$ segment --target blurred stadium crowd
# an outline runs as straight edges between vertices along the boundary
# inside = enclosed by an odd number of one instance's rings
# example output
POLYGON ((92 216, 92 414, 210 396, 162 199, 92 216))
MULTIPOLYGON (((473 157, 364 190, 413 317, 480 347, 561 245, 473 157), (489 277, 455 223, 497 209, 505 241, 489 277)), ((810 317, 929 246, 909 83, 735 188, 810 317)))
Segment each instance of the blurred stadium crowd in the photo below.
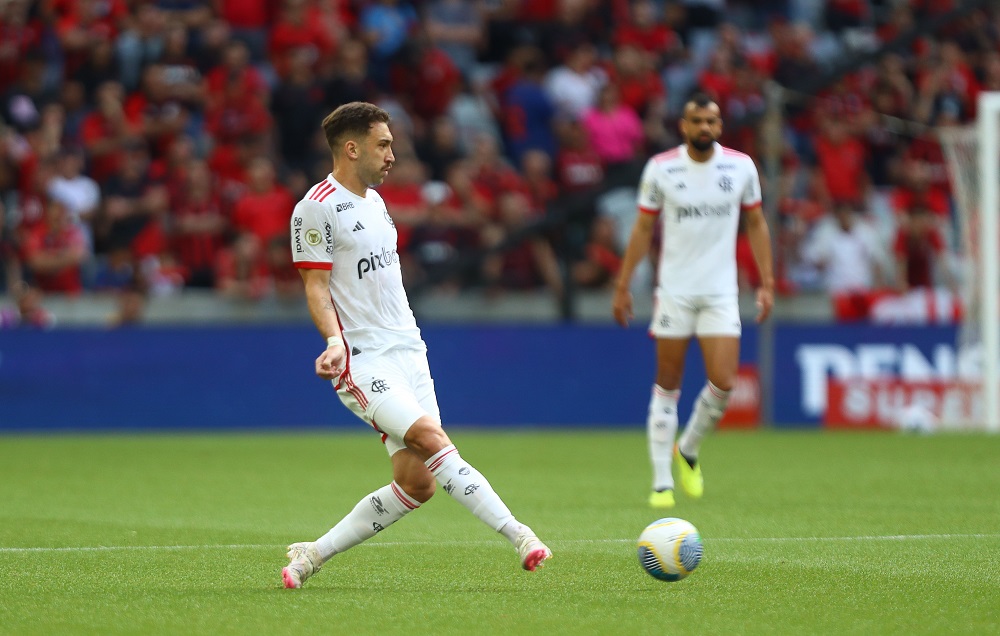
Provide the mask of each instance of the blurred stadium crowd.
MULTIPOLYGON (((678 142, 675 123, 687 95, 702 88, 719 102, 727 128, 722 142, 761 159, 760 132, 769 78, 787 88, 776 235, 780 293, 825 289, 834 297, 838 318, 866 319, 880 293, 956 286, 954 202, 940 145, 930 127, 960 124, 974 119, 977 92, 1000 89, 1000 9, 983 9, 837 80, 814 95, 803 92, 847 54, 875 50, 920 22, 955 7, 950 0, 412 0, 0 0, 0 287, 19 302, 0 322, 45 323, 38 294, 120 293, 128 316, 139 317, 143 297, 205 287, 235 298, 297 297, 302 289, 288 253, 288 217, 299 196, 329 172, 329 155, 319 123, 330 110, 352 100, 372 100, 392 113, 396 164, 380 191, 396 220, 408 283, 450 290, 548 287, 559 296, 566 282, 597 289, 613 280, 634 214, 634 192, 606 189, 610 175, 635 182, 645 158, 678 142), (453 267, 454 254, 503 244, 525 224, 567 207, 575 210, 570 224, 529 238, 460 270, 453 267)), ((740 244, 741 285, 753 286, 755 273, 748 246, 740 244)))

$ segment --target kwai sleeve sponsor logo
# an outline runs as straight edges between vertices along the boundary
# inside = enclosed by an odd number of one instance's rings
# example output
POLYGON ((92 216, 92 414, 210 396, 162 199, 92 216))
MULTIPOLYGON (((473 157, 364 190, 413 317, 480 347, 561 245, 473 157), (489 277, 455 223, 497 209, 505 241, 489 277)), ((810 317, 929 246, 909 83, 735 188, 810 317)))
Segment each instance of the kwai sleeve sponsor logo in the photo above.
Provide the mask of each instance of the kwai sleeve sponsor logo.
POLYGON ((292 222, 293 228, 293 244, 295 253, 300 254, 303 252, 302 239, 302 229, 303 219, 300 217, 294 217, 292 222))
MULTIPOLYGON (((304 253, 305 249, 303 242, 311 247, 315 247, 324 242, 324 233, 315 228, 305 228, 303 219, 299 217, 294 217, 292 221, 292 240, 294 252, 298 254, 304 253)), ((325 233, 327 246, 326 250, 328 254, 332 253, 332 228, 329 223, 325 223, 325 233)))
POLYGON ((651 203, 658 206, 662 201, 662 192, 658 184, 653 179, 647 179, 640 185, 640 199, 645 202, 651 203))

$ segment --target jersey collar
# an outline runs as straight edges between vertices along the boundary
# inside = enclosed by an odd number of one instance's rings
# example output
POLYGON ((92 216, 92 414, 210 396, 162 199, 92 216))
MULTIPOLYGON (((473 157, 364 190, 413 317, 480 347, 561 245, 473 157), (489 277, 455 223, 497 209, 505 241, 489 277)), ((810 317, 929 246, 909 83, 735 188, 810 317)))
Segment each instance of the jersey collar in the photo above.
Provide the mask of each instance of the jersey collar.
POLYGON ((340 191, 348 196, 363 200, 367 200, 367 193, 371 188, 367 189, 364 197, 359 196, 345 187, 345 186, 333 177, 332 172, 327 175, 326 181, 328 182, 340 191))
POLYGON ((722 145, 717 141, 713 143, 713 152, 710 158, 704 162, 698 162, 692 159, 688 152, 688 146, 686 143, 681 145, 681 154, 683 157, 686 164, 693 167, 707 167, 714 164, 722 154, 722 145))

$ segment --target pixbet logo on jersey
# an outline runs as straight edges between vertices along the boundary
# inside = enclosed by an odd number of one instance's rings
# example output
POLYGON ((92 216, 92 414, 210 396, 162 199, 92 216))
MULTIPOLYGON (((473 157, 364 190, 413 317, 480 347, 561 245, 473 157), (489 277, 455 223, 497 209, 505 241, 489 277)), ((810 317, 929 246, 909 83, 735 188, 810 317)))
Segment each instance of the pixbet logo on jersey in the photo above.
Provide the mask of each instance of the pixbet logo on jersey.
POLYGON ((389 267, 400 262, 396 248, 389 250, 383 247, 380 253, 371 252, 369 258, 360 259, 357 264, 358 278, 362 279, 364 274, 379 269, 389 267))
POLYGON ((724 217, 731 216, 732 212, 731 206, 724 204, 719 205, 707 204, 702 204, 691 206, 679 206, 676 211, 676 217, 677 223, 688 218, 717 217, 724 217))

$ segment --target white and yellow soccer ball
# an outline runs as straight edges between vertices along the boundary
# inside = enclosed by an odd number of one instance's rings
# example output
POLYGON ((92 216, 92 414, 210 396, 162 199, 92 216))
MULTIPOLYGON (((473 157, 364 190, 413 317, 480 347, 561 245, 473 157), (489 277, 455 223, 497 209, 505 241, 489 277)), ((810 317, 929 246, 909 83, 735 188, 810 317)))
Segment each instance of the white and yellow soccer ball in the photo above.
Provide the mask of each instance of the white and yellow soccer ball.
POLYGON ((703 546, 699 532, 690 522, 677 518, 662 518, 648 525, 641 533, 638 540, 638 554, 639 562, 647 573, 657 579, 665 581, 678 581, 689 575, 699 564, 703 555, 703 546))

